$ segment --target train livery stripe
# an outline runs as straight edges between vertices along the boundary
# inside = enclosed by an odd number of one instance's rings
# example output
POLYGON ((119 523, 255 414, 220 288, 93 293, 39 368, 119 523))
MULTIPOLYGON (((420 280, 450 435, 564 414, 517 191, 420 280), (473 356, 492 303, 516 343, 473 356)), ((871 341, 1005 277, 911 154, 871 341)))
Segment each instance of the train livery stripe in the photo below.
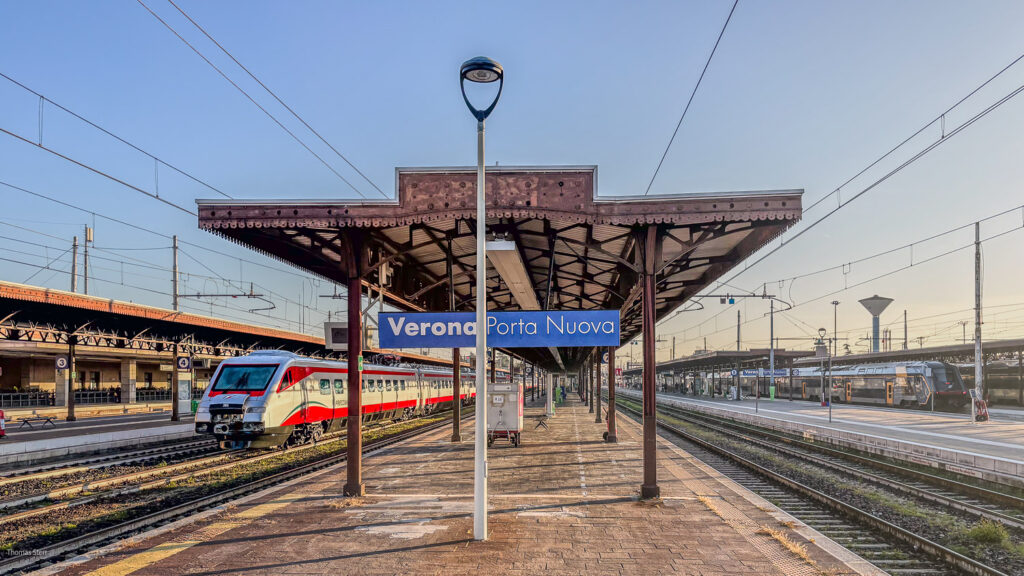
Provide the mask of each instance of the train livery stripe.
POLYGON ((443 396, 432 398, 428 398, 425 400, 425 404, 434 404, 444 402, 449 402, 453 400, 453 394, 448 396, 443 396))
MULTIPOLYGON (((342 407, 332 409, 322 405, 309 405, 306 410, 306 416, 304 420, 301 412, 297 407, 281 425, 286 427, 304 423, 310 423, 348 417, 348 407, 342 407)), ((363 414, 369 414, 381 412, 385 412, 407 408, 413 408, 417 405, 415 399, 364 405, 362 409, 363 414)))

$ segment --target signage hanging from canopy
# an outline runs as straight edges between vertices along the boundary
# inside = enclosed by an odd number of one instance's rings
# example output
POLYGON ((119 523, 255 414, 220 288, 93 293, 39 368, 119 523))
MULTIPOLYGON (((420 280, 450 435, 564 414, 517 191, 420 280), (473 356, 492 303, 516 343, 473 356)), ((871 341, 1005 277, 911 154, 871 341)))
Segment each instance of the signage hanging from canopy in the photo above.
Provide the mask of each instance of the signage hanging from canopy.
MULTIPOLYGON (((597 310, 593 311, 534 311, 492 312, 487 315, 487 346, 503 348, 570 347, 618 346, 620 342, 619 310, 597 310)), ((381 348, 440 348, 473 347, 476 342, 476 329, 475 312, 409 313, 380 313, 380 329, 379 336, 381 348)))

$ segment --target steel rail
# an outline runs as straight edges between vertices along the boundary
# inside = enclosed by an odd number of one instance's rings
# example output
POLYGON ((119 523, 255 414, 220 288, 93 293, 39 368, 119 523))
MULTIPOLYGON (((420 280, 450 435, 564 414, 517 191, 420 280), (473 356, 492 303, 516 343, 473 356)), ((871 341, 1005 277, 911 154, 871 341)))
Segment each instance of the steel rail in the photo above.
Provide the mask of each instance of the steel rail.
POLYGON ((1010 494, 966 483, 876 459, 870 457, 825 446, 756 427, 729 419, 715 420, 704 414, 695 412, 676 406, 668 406, 672 410, 685 412, 690 417, 714 422, 797 446, 830 456, 854 462, 918 480, 935 484, 940 487, 958 491, 966 495, 1015 508, 1024 510, 1024 499, 1010 494))
MULTIPOLYGON (((346 461, 347 454, 341 453, 274 474, 209 495, 187 501, 169 508, 98 530, 58 543, 33 550, 31 555, 16 556, 0 561, 0 574, 8 574, 65 556, 113 539, 182 517, 186 517, 240 496, 278 485, 284 482, 346 461)), ((435 423, 366 444, 362 452, 366 454, 448 425, 450 421, 443 419, 435 423)))
MULTIPOLYGON (((849 504, 769 469, 729 450, 715 445, 674 426, 658 420, 658 426, 710 452, 726 458, 774 482, 799 493, 842 514, 854 519, 921 551, 935 559, 964 573, 979 576, 1009 576, 1003 572, 970 558, 849 504)), ((623 406, 618 408, 637 416, 637 412, 623 406)))
MULTIPOLYGON (((1002 523, 1010 527, 1024 530, 1024 519, 1012 516, 999 511, 986 509, 967 502, 913 486, 900 481, 848 466, 783 446, 742 433, 738 430, 730 430, 735 427, 727 422, 723 422, 725 427, 710 422, 699 416, 692 416, 681 409, 660 407, 662 411, 674 417, 762 447, 766 449, 789 455, 825 468, 847 474, 875 484, 979 517, 1002 523)), ((776 437, 772 433, 765 436, 776 437)), ((846 455, 837 455, 838 459, 846 455)))
POLYGON ((147 460, 170 454, 218 447, 213 439, 194 440, 189 438, 186 442, 178 442, 129 451, 87 455, 81 457, 0 471, 0 486, 25 481, 90 470, 109 466, 147 460))
MULTIPOLYGON (((315 443, 298 445, 284 450, 262 452, 214 466, 185 472, 171 476, 166 475, 177 470, 186 469, 228 458, 239 451, 225 451, 203 458, 187 460, 167 466, 91 481, 56 489, 46 492, 0 501, 0 510, 22 506, 46 500, 54 500, 92 491, 98 489, 159 476, 156 480, 119 489, 102 492, 76 499, 58 502, 44 506, 6 514, 0 517, 0 525, 11 522, 89 503, 100 499, 141 492, 145 490, 159 488, 171 482, 202 476, 243 465, 257 462, 312 447, 343 440, 347 434, 343 431, 330 434, 315 443)), ((397 424, 392 421, 384 424, 367 427, 364 432, 384 430, 397 424)))

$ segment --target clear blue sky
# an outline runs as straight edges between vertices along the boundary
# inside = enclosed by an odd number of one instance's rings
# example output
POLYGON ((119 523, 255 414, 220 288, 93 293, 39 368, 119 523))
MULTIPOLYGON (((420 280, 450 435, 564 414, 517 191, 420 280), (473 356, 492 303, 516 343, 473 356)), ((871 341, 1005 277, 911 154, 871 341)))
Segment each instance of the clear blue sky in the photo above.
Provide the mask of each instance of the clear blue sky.
MULTIPOLYGON (((180 5, 387 193, 394 192, 394 166, 471 164, 475 157, 472 119, 461 101, 456 73, 463 59, 484 53, 506 68, 506 91, 488 126, 488 163, 515 164, 598 164, 601 195, 643 193, 729 9, 730 2, 427 3, 209 2, 183 0, 180 5)), ((805 188, 805 205, 823 196, 1024 52, 1024 4, 1017 2, 759 2, 741 1, 651 193, 784 188, 805 188)), ((15 2, 0 0, 0 71, 235 197, 355 197, 352 191, 291 139, 134 0, 15 2)), ((732 282, 749 290, 771 281, 770 289, 799 303, 844 286, 841 271, 778 285, 779 279, 846 262, 1023 204, 1024 101, 1016 98, 732 282)), ((252 261, 275 263, 196 229, 194 218, 0 133, 0 179, 252 261)), ((870 318, 854 301, 877 292, 897 299, 882 323, 894 322, 908 309, 912 338, 925 335, 927 344, 951 341, 970 314, 925 317, 971 307, 973 255, 967 250, 839 294, 840 336, 862 337, 870 318)), ((145 189, 154 189, 153 162, 48 106, 43 114, 43 143, 145 189)), ((221 275, 256 283, 280 296, 268 322, 298 329, 300 297, 319 309, 305 314, 314 332, 330 302, 310 295, 332 291, 294 276, 185 247, 221 275)), ((61 241, 0 224, 0 235, 63 248, 91 217, 0 186, 0 221, 47 232, 61 241)), ((677 351, 692 351, 706 334, 712 347, 735 346, 735 310, 724 310, 715 300, 705 311, 683 314, 660 328, 678 339, 677 351)), ((986 243, 986 304, 1019 303, 1021 231, 986 243)), ((158 249, 95 254, 111 259, 139 258, 157 267, 170 266, 168 240, 97 219, 97 247, 158 249)), ((267 108, 285 120, 282 110, 164 0, 144 1, 267 108)), ((35 141, 39 127, 38 100, 0 78, 0 126, 35 141)), ((121 286, 121 263, 97 260, 96 294, 168 306, 167 295, 121 286)), ((804 338, 822 324, 831 328, 830 296, 776 320, 782 337, 804 338)), ((1023 62, 947 118, 949 129, 1024 83, 1023 62)), ((185 206, 214 193, 162 169, 159 194, 185 206)), ((61 251, 0 238, 0 257, 39 264, 61 251)), ((940 135, 936 125, 893 160, 852 183, 842 194, 845 199, 940 135)), ((907 251, 848 269, 848 286, 905 264, 910 255, 907 251)), ((1006 336, 1024 333, 1024 305, 991 310, 990 327, 1006 336)), ((125 282, 162 293, 169 290, 168 272, 125 266, 125 282)), ((189 291, 224 291, 194 260, 182 256, 189 291)), ((915 248, 915 261, 971 240, 967 233, 915 248)), ((37 269, 0 259, 0 279, 22 282, 37 269)), ((744 344, 766 345, 767 320, 744 325, 744 344)), ((367 193, 371 188, 320 144, 312 147, 367 193)), ((45 271, 30 281, 66 289, 67 275, 45 271)), ((985 235, 1021 225, 1020 212, 986 226, 985 235)), ((755 301, 739 306, 745 318, 761 318, 765 305, 755 301)), ((830 200, 804 217, 811 221, 836 202, 830 200)), ((214 307, 213 312, 251 319, 247 313, 214 307)), ((292 119, 286 122, 312 144, 314 140, 292 119)), ((191 308, 210 312, 210 306, 190 301, 191 308)))

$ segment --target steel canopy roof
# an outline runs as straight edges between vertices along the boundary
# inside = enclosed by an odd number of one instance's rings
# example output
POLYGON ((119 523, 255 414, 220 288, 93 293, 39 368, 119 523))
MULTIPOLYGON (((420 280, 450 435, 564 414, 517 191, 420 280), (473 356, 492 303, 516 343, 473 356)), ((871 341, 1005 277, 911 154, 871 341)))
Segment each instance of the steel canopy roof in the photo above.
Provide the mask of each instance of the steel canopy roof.
MULTIPOLYGON (((542 309, 620 309, 623 343, 641 331, 640 287, 641 257, 638 232, 655 226, 663 253, 658 265, 656 315, 659 320, 801 218, 801 190, 682 194, 669 196, 596 197, 596 167, 488 167, 487 172, 488 233, 515 241, 542 309)), ((396 199, 376 201, 274 200, 198 200, 199 227, 337 283, 348 280, 344 264, 352 233, 362 238, 365 285, 379 288, 378 269, 386 261, 395 269, 391 285, 384 287, 387 300, 403 309, 440 311, 449 310, 449 283, 454 290, 457 311, 473 311, 474 288, 476 168, 400 168, 396 170, 396 199), (452 269, 449 281, 449 251, 452 269)), ((488 269, 488 309, 517 310, 516 301, 495 270, 488 269)), ((520 352, 543 366, 552 368, 552 356, 546 349, 520 352)), ((568 366, 577 365, 590 350, 561 349, 568 366)))

